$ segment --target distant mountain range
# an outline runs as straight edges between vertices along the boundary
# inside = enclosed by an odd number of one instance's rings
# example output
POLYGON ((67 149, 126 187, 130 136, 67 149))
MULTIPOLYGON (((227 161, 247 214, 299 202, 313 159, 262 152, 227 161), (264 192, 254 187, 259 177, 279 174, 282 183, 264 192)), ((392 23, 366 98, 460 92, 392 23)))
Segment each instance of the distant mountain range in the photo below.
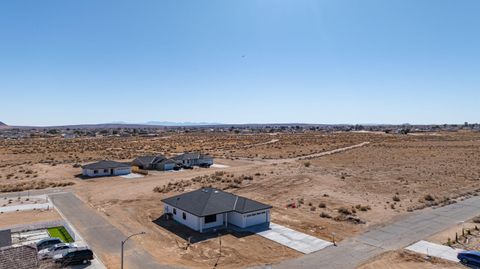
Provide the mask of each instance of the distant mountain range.
POLYGON ((149 121, 145 123, 148 125, 167 126, 193 126, 212 125, 224 125, 220 123, 196 122, 178 122, 160 121, 149 121))
POLYGON ((97 124, 79 124, 67 125, 45 126, 9 126, 0 121, 0 128, 19 128, 23 129, 34 128, 38 129, 45 128, 50 129, 57 128, 66 129, 64 128, 76 129, 80 129, 84 128, 91 129, 97 128, 101 129, 106 128, 154 128, 173 127, 177 127, 208 126, 215 126, 224 125, 219 123, 195 122, 180 122, 158 121, 151 121, 144 123, 130 123, 122 121, 117 121, 113 122, 97 124))

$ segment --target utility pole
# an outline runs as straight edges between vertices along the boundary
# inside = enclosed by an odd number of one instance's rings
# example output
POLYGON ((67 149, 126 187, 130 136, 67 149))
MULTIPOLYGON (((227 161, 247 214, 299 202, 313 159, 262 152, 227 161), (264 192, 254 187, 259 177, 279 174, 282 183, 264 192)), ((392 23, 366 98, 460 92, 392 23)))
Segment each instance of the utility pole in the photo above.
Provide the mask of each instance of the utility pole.
POLYGON ((141 232, 139 233, 133 234, 129 236, 124 240, 121 241, 121 269, 125 268, 124 267, 124 246, 125 244, 128 240, 129 239, 134 236, 147 234, 145 232, 141 232))

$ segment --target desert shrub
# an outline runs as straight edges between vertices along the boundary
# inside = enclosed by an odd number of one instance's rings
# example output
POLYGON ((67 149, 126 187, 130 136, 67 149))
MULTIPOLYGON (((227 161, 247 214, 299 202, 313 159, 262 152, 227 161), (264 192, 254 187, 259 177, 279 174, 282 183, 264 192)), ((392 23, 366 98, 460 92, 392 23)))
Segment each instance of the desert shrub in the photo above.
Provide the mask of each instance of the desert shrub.
POLYGON ((431 202, 435 200, 435 198, 430 194, 428 194, 424 196, 424 200, 427 201, 431 202))
POLYGON ((326 203, 322 202, 319 203, 319 208, 326 208, 326 203))
POLYGON ((400 198, 396 195, 392 197, 392 200, 396 202, 399 202, 400 200, 400 198))
POLYGON ((344 207, 339 207, 341 208, 337 209, 338 212, 345 215, 351 215, 352 213, 349 209, 344 207))
POLYGON ((361 205, 357 205, 359 206, 358 210, 362 211, 366 211, 371 210, 371 207, 368 205, 365 206, 361 205))
POLYGON ((327 214, 329 213, 323 212, 318 215, 322 218, 330 218, 328 219, 332 218, 331 215, 327 214))
POLYGON ((311 166, 311 163, 309 162, 305 162, 304 164, 305 168, 306 166, 307 168, 311 166))

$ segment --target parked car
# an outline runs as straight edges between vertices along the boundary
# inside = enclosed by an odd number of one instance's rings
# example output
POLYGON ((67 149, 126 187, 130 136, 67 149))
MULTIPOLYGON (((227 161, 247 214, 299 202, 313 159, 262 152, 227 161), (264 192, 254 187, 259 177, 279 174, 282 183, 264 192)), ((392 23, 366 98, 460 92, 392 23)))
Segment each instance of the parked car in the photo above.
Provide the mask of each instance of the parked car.
POLYGON ((54 245, 62 243, 62 241, 58 238, 45 238, 47 239, 40 240, 40 241, 36 243, 37 251, 41 251, 42 250, 50 247, 54 245))
POLYGON ((90 261, 94 259, 92 250, 86 247, 78 247, 76 248, 70 249, 65 252, 53 256, 53 258, 54 262, 63 266, 78 264, 86 264, 90 261))
POLYGON ((460 261, 460 262, 464 264, 475 265, 480 265, 480 251, 464 251, 459 253, 458 253, 457 257, 460 261))
POLYGON ((52 258, 56 255, 65 252, 70 249, 78 247, 76 246, 78 245, 71 243, 61 243, 39 251, 38 254, 38 258, 41 260, 52 258))

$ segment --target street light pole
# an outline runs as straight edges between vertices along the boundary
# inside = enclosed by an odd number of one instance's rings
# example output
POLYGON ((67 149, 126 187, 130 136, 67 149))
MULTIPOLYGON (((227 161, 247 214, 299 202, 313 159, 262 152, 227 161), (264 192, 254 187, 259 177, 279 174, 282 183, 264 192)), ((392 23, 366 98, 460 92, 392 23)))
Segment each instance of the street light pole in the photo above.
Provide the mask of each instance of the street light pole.
POLYGON ((134 236, 141 235, 145 234, 145 232, 141 232, 139 233, 133 234, 129 236, 124 240, 121 241, 121 269, 125 268, 124 267, 124 246, 125 244, 128 240, 129 239, 134 236))

